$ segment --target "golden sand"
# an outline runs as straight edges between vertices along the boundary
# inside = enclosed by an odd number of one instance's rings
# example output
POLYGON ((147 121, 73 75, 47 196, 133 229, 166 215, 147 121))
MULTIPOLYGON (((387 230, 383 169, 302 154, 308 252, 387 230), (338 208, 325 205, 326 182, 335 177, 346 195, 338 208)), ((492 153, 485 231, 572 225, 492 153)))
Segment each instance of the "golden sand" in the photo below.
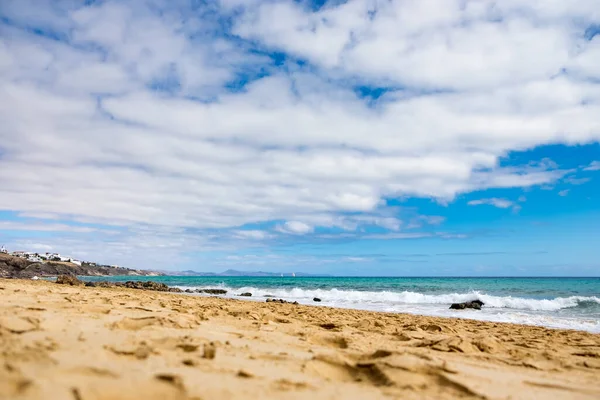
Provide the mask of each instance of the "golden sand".
POLYGON ((73 287, 38 281, 0 280, 0 399, 57 399, 80 400, 120 399, 166 400, 171 399, 378 399, 382 398, 427 399, 477 398, 497 399, 600 399, 600 336, 584 332, 548 329, 529 326, 273 303, 263 303, 116 288, 73 287))

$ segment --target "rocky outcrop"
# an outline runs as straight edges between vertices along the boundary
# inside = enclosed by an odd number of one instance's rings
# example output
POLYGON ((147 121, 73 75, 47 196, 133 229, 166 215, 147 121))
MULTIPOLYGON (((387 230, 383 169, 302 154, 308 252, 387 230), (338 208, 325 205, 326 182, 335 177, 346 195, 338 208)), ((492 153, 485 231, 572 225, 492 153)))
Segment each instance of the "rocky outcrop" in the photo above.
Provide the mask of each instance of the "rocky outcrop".
POLYGON ((227 293, 227 290, 221 289, 196 289, 196 293, 202 293, 218 295, 227 293))
POLYGON ((86 287, 105 288, 112 288, 116 287, 143 290, 180 293, 184 292, 182 289, 174 287, 170 287, 163 283, 151 281, 132 281, 120 282, 98 281, 94 282, 90 281, 81 281, 74 276, 70 275, 62 275, 57 278, 57 283, 61 284, 80 285, 85 285, 86 287))
POLYGON ((0 277, 5 278, 14 278, 29 279, 35 276, 42 277, 50 277, 62 275, 87 276, 114 276, 118 275, 153 276, 162 274, 150 271, 145 271, 99 265, 94 263, 87 263, 85 262, 80 265, 68 262, 53 261, 45 262, 34 262, 18 257, 7 254, 0 253, 0 277))
POLYGON ((289 304, 298 305, 299 303, 297 301, 291 302, 281 299, 275 299, 267 298, 266 302, 269 303, 274 303, 289 304))
POLYGON ((251 297, 252 295, 253 294, 249 292, 246 292, 242 293, 238 296, 245 297, 251 297))
MULTIPOLYGON (((102 281, 96 281, 98 282, 94 282, 94 286, 103 288, 114 287, 115 285, 115 283, 114 282, 102 281)), ((92 282, 87 282, 90 283, 92 282)), ((87 286, 87 283, 86 284, 87 286)))
POLYGON ((133 289, 137 289, 157 291, 168 291, 171 289, 166 284, 152 281, 128 281, 122 284, 117 284, 117 286, 120 286, 133 289))
POLYGON ((459 310, 466 309, 470 309, 481 310, 481 308, 484 304, 482 301, 478 300, 474 300, 472 301, 460 303, 453 303, 450 307, 450 309, 455 309, 459 310))
POLYGON ((316 297, 312 299, 314 300, 312 301, 316 302, 320 302, 323 301, 319 298, 316 297))
POLYGON ((85 284, 76 277, 72 275, 61 275, 57 277, 56 283, 58 284, 62 284, 74 286, 81 286, 85 284))

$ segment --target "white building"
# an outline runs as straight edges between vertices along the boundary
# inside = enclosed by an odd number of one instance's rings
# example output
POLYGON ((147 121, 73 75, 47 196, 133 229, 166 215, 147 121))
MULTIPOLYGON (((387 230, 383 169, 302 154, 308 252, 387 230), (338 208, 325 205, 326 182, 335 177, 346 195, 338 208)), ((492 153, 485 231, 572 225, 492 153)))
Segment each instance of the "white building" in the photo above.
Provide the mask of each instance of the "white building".
MULTIPOLYGON (((15 251, 9 254, 17 257, 24 258, 30 261, 35 262, 44 262, 48 261, 59 260, 65 262, 70 262, 79 266, 81 266, 82 262, 78 260, 68 257, 61 256, 59 253, 53 253, 47 252, 44 254, 40 254, 31 252, 21 251, 15 251)), ((0 252, 4 253, 8 253, 8 252, 3 245, 0 249, 0 252)))
POLYGON ((56 258, 60 259, 62 262, 63 257, 58 253, 52 253, 46 252, 45 255, 45 257, 49 260, 56 258))
POLYGON ((4 254, 8 253, 8 252, 4 246, 3 244, 0 248, 0 253, 6 253, 4 254))

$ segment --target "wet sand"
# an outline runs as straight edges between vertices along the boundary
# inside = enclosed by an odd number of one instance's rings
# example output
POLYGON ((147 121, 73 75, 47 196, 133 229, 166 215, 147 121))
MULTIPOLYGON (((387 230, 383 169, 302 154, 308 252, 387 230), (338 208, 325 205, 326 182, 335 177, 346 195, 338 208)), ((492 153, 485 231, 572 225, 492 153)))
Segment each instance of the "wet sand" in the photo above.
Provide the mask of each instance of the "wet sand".
POLYGON ((498 399, 600 399, 600 335, 519 325, 273 303, 263 303, 118 288, 94 288, 66 286, 48 282, 0 279, 0 399, 58 399, 81 400, 114 399, 375 399, 384 398, 429 399, 479 398, 498 399))

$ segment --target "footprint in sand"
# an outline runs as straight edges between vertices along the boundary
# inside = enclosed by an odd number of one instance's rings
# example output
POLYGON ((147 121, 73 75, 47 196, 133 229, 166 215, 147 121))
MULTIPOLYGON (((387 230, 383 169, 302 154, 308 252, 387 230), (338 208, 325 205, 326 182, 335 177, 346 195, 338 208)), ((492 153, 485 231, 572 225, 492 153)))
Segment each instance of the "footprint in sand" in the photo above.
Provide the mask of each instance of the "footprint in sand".
POLYGON ((12 333, 16 334, 20 334, 40 329, 39 328, 39 320, 29 317, 7 316, 2 316, 0 319, 0 328, 4 329, 12 333))
POLYGON ((199 319, 193 315, 170 315, 167 317, 153 317, 155 316, 132 318, 134 317, 126 317, 119 321, 112 324, 110 329, 139 330, 147 327, 156 326, 180 329, 191 329, 197 327, 199 324, 199 319))
POLYGON ((332 347, 342 349, 348 349, 350 342, 345 336, 326 334, 320 335, 313 335, 308 338, 312 344, 317 344, 324 345, 328 347, 332 347))
POLYGON ((136 343, 132 342, 128 343, 123 343, 110 346, 107 346, 106 349, 117 355, 124 356, 129 356, 137 358, 139 360, 143 360, 149 357, 155 350, 145 342, 136 343))

